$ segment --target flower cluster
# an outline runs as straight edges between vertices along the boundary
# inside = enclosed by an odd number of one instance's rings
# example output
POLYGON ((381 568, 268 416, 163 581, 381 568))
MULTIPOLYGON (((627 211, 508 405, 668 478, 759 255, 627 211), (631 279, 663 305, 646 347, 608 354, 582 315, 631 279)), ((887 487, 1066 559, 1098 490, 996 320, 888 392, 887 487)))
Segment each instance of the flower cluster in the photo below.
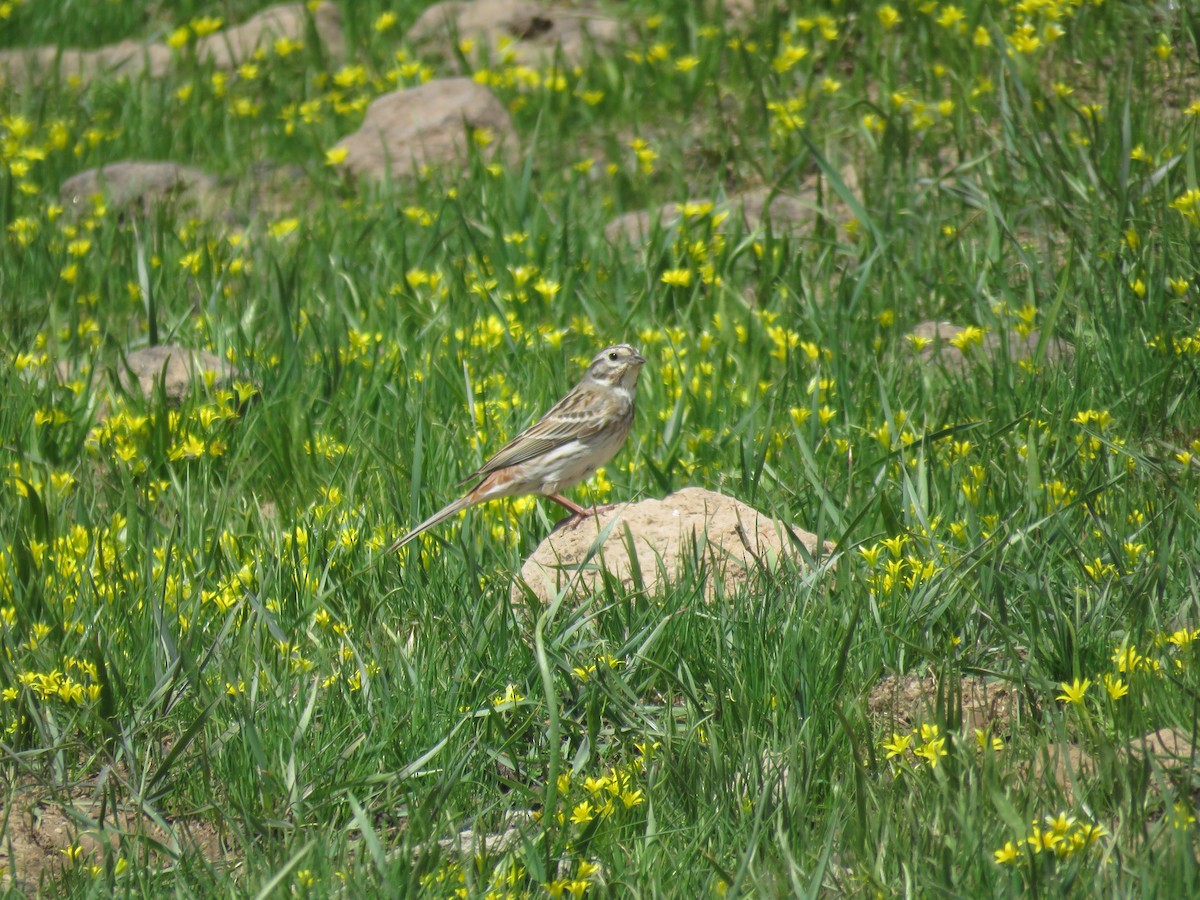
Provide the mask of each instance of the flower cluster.
POLYGON ((1016 865, 1026 862, 1032 862, 1039 858, 1048 858, 1057 863, 1076 855, 1101 850, 1100 841, 1109 834, 1103 826, 1083 821, 1062 811, 1053 816, 1047 816, 1040 822, 1034 819, 1026 835, 1016 840, 1005 841, 1004 846, 994 852, 994 861, 1000 865, 1016 865))
MULTIPOLYGON (((955 743, 948 744, 948 735, 944 734, 939 725, 932 723, 922 723, 907 733, 893 733, 890 739, 881 740, 880 746, 886 753, 885 759, 892 763, 894 775, 898 776, 916 766, 924 765, 931 769, 936 769, 940 761, 949 754, 955 743)), ((1004 740, 976 727, 973 731, 973 742, 979 752, 1001 752, 1005 747, 1004 740)))

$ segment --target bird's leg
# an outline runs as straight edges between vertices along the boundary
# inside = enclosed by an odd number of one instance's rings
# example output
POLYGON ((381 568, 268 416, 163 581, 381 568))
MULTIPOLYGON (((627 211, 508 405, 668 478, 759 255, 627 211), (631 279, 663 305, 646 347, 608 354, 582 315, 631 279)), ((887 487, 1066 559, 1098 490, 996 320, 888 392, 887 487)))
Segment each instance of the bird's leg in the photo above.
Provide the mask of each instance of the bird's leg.
POLYGON ((582 507, 560 493, 552 493, 544 495, 573 514, 572 521, 578 521, 587 516, 592 514, 593 511, 582 507))
POLYGON ((616 508, 617 504, 594 505, 588 509, 580 506, 561 494, 554 493, 545 495, 549 499, 557 503, 572 513, 572 515, 560 522, 556 527, 569 526, 575 526, 586 518, 598 516, 599 514, 616 508))

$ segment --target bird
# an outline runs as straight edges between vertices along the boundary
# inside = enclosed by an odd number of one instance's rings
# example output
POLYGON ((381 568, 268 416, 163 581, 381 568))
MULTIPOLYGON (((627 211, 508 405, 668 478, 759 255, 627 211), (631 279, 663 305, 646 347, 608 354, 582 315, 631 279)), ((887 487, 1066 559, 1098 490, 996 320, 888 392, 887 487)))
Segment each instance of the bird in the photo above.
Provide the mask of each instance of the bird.
POLYGON ((459 486, 478 481, 470 491, 430 516, 392 544, 384 555, 397 551, 422 533, 466 509, 493 499, 540 493, 570 511, 577 522, 595 511, 581 507, 560 493, 591 476, 618 453, 631 431, 635 412, 636 386, 646 359, 631 344, 621 343, 604 348, 592 358, 582 379, 548 412, 495 453, 480 467, 460 482, 459 486))

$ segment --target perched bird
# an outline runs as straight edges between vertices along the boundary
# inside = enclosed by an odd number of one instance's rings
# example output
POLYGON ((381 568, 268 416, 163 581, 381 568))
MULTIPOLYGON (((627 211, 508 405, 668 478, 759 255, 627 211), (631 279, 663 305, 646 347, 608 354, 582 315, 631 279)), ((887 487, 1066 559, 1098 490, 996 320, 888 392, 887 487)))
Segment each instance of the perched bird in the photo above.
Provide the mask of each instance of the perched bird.
POLYGON ((389 547, 387 553, 399 549, 426 530, 445 521, 462 510, 493 499, 537 493, 547 497, 582 518, 590 513, 560 493, 589 477, 616 455, 629 435, 634 418, 636 385, 645 359, 631 344, 620 344, 602 349, 591 361, 582 380, 546 414, 502 448, 481 467, 459 484, 482 479, 464 496, 435 513, 389 547))

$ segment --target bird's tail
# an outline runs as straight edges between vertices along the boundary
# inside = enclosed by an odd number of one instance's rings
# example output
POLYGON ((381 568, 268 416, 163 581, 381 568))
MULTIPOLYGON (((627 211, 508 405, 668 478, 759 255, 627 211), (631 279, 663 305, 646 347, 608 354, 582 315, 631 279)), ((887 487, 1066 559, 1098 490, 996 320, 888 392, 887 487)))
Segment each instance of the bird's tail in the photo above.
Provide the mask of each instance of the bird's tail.
POLYGON ((398 550, 427 530, 447 520, 459 512, 472 506, 481 501, 474 497, 473 492, 449 504, 413 528, 404 536, 398 539, 385 551, 385 555, 398 550))

